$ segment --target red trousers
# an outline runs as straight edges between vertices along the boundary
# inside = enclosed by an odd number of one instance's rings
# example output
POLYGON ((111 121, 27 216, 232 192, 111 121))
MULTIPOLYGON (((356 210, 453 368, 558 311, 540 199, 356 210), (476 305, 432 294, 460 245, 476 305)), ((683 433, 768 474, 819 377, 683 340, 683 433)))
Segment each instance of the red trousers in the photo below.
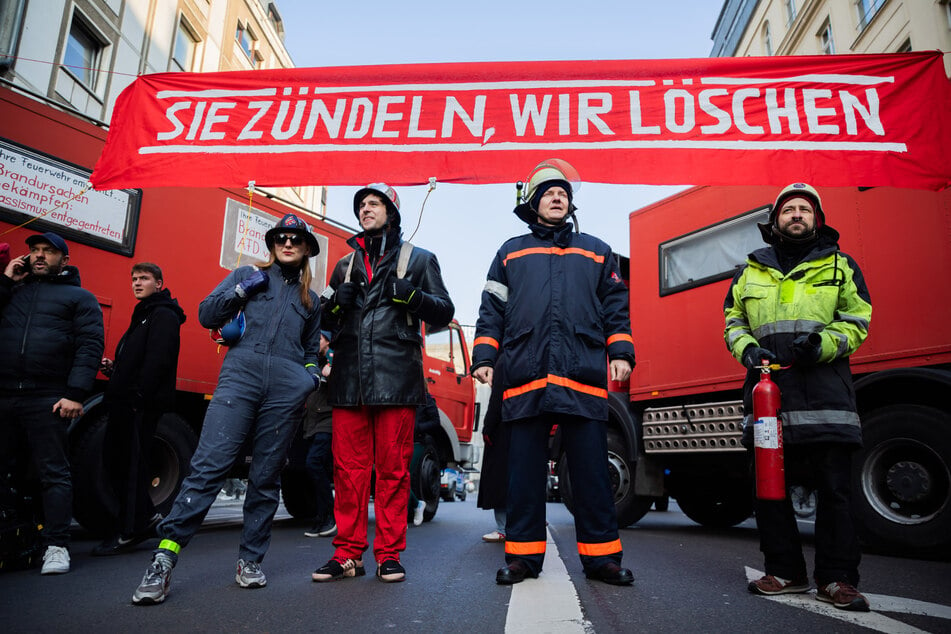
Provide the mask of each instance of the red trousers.
POLYGON ((334 510, 338 533, 333 542, 336 549, 333 557, 339 561, 349 558, 358 560, 368 548, 367 534, 371 471, 375 466, 374 508, 376 523, 373 551, 376 562, 392 559, 399 561, 399 555, 406 547, 407 513, 410 486, 409 465, 413 449, 413 436, 415 420, 415 406, 365 406, 361 407, 334 407, 333 412, 332 450, 334 458, 334 510))

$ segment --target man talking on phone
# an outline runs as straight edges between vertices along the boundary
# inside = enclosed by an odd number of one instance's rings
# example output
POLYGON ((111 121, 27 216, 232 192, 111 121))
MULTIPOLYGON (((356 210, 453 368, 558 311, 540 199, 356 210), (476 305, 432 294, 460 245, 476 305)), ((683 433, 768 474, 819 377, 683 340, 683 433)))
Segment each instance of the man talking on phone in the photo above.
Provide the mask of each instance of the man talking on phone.
POLYGON ((42 493, 43 525, 40 538, 44 547, 42 574, 61 574, 69 571, 69 527, 72 515, 72 491, 66 431, 71 420, 83 414, 83 401, 92 390, 104 348, 103 314, 94 295, 81 287, 78 268, 68 265, 69 249, 66 241, 55 232, 28 236, 29 254, 10 260, 0 278, 0 411, 0 484, 7 485, 11 474, 26 472, 23 460, 27 457, 39 477, 42 493))

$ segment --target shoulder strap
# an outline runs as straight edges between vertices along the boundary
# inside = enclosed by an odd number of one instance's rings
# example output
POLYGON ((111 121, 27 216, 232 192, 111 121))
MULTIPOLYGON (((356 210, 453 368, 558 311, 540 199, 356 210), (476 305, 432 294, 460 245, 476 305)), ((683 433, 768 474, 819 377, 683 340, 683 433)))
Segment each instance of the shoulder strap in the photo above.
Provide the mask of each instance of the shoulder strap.
POLYGON ((404 241, 401 246, 398 258, 396 273, 398 279, 404 279, 408 266, 410 256, 414 247, 410 242, 404 241))
POLYGON ((347 266, 344 278, 344 283, 349 283, 351 278, 351 273, 353 265, 354 260, 356 256, 357 251, 355 249, 350 255, 350 259, 347 266))

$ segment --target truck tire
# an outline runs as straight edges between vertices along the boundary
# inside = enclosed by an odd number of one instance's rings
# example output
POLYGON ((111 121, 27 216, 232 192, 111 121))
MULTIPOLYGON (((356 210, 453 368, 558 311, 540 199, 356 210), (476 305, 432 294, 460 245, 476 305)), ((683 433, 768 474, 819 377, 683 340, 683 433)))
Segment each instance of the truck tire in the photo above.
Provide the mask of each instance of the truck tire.
MULTIPOLYGON (((74 449, 71 456, 74 502, 74 516, 77 522, 94 534, 102 535, 113 530, 118 509, 118 504, 103 465, 103 444, 108 415, 103 411, 84 430, 79 438, 72 441, 74 449)), ((150 463, 151 483, 150 494, 156 510, 164 515, 168 514, 184 479, 189 471, 189 462, 197 444, 197 439, 191 428, 177 413, 166 413, 159 421, 153 441, 150 463)))
POLYGON ((713 528, 726 528, 736 525, 748 518, 753 513, 753 502, 752 485, 748 480, 726 479, 710 484, 703 482, 693 482, 692 486, 680 487, 676 499, 679 507, 688 518, 701 525, 713 528))
MULTIPOLYGON (((628 454, 621 434, 610 428, 607 433, 608 466, 617 515, 618 527, 622 528, 637 522, 648 513, 654 500, 652 497, 635 495, 634 484, 635 465, 629 462, 626 457, 628 454)), ((558 460, 559 488, 563 503, 573 515, 574 501, 566 456, 562 455, 558 460)))
POLYGON ((922 556, 942 555, 951 551, 951 416, 948 412, 925 406, 904 404, 878 408, 863 416, 863 450, 858 453, 853 463, 853 509, 860 537, 866 545, 891 551, 922 556))
POLYGON ((412 491, 416 497, 426 503, 423 519, 427 522, 433 519, 437 511, 440 500, 440 476, 441 470, 438 452, 433 439, 427 433, 421 442, 423 446, 423 454, 415 468, 410 473, 412 491))

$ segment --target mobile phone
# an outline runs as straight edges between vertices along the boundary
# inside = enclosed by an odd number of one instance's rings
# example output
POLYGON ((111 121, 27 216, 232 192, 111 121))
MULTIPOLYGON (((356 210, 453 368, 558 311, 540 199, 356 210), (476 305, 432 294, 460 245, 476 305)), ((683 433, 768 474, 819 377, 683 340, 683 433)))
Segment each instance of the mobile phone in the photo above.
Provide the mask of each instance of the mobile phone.
POLYGON ((24 268, 28 267, 28 261, 29 255, 25 255, 17 258, 18 261, 14 263, 14 272, 18 274, 22 272, 24 268))

